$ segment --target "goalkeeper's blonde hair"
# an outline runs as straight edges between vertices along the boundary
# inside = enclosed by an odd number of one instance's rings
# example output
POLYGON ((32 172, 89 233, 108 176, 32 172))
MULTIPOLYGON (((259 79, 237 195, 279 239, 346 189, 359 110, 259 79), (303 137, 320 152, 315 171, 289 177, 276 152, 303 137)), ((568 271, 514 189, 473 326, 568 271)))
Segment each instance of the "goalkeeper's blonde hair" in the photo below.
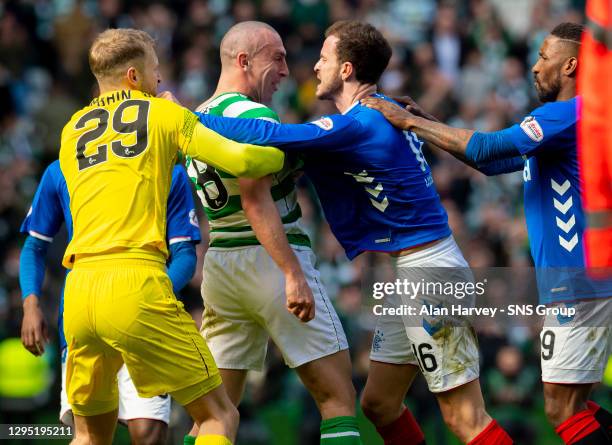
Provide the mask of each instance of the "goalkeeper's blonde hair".
POLYGON ((125 28, 127 29, 109 29, 101 33, 94 41, 89 51, 89 62, 91 70, 95 77, 99 79, 109 79, 120 77, 131 64, 138 63, 142 63, 147 51, 154 51, 155 43, 154 39, 146 32, 139 30, 125 28))

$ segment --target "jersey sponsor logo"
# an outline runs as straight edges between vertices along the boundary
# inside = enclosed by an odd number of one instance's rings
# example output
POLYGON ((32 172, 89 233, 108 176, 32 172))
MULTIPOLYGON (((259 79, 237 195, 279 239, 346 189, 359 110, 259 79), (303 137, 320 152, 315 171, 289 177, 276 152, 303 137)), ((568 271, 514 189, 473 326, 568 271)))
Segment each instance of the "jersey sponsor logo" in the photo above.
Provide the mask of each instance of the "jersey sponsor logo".
POLYGON ((540 142, 544 139, 544 134, 542 128, 534 116, 529 116, 524 119, 520 125, 520 127, 523 131, 529 138, 535 142, 540 142))
POLYGON ((318 120, 311 122, 316 125, 322 129, 328 131, 332 129, 333 127, 333 120, 327 117, 323 117, 318 120))
POLYGON ((199 223, 195 209, 191 209, 189 212, 189 223, 193 226, 197 228, 199 228, 199 223))

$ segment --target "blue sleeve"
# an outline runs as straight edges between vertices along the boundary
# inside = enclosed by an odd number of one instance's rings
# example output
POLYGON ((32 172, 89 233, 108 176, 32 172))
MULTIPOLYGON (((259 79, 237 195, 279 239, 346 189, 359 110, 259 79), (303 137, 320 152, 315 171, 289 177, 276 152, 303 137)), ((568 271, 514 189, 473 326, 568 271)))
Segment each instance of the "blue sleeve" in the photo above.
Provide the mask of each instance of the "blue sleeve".
MULTIPOLYGON (((31 235, 49 242, 56 235, 64 221, 64 216, 54 177, 54 164, 50 165, 44 173, 35 195, 30 209, 21 227, 21 232, 31 235)), ((56 169, 59 170, 59 162, 56 169)))
POLYGON ((323 149, 327 150, 342 149, 353 141, 361 139, 367 130, 359 121, 350 116, 340 115, 325 116, 314 122, 303 124, 280 124, 258 119, 229 118, 200 113, 196 113, 204 126, 230 139, 240 142, 261 145, 270 145, 286 151, 297 151, 323 149))
POLYGON ((195 208, 190 182, 185 170, 183 166, 176 165, 173 170, 171 186, 167 206, 167 225, 166 236, 169 245, 182 241, 190 241, 197 244, 201 241, 200 230, 195 208))
POLYGON ((23 299, 32 293, 40 297, 45 273, 46 259, 46 255, 49 243, 40 239, 28 235, 21 251, 19 267, 19 280, 23 299))
POLYGON ((167 272, 171 281, 173 286, 173 290, 176 296, 184 288, 193 276, 197 261, 195 246, 192 242, 185 241, 172 244, 170 247, 170 255, 167 267, 167 272))
POLYGON ((487 163, 481 164, 477 166, 478 170, 488 176, 492 176, 501 174, 514 172, 522 170, 524 168, 525 160, 522 156, 518 156, 510 158, 495 161, 491 161, 487 163))
POLYGON ((521 155, 513 143, 510 136, 509 129, 499 131, 490 133, 485 133, 475 132, 468 142, 465 154, 466 158, 477 166, 481 165, 502 159, 513 158, 521 155))
POLYGON ((509 138, 522 155, 531 156, 542 150, 560 150, 568 146, 566 142, 568 138, 574 138, 573 144, 568 145, 575 147, 575 131, 570 131, 568 136, 566 130, 574 130, 577 120, 576 99, 566 101, 548 103, 536 109, 519 124, 514 125, 507 130, 509 138))

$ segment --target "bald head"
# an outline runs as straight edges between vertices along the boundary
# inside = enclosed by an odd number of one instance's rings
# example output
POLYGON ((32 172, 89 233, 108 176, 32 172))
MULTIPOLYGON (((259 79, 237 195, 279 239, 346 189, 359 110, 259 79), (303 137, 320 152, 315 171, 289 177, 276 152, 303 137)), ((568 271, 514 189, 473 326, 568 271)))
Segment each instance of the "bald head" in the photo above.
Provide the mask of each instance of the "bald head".
POLYGON ((277 41, 281 41, 280 37, 274 28, 265 23, 256 21, 247 21, 238 23, 230 28, 222 39, 220 47, 220 53, 222 65, 224 69, 235 63, 237 56, 241 53, 245 53, 249 58, 253 58, 264 48, 268 45, 277 41))
POLYGON ((220 49, 222 68, 216 94, 231 92, 239 92, 247 95, 259 102, 270 103, 272 94, 276 91, 281 80, 289 74, 286 59, 286 52, 281 38, 274 28, 265 23, 254 21, 247 21, 236 24, 228 30, 221 42, 220 49))

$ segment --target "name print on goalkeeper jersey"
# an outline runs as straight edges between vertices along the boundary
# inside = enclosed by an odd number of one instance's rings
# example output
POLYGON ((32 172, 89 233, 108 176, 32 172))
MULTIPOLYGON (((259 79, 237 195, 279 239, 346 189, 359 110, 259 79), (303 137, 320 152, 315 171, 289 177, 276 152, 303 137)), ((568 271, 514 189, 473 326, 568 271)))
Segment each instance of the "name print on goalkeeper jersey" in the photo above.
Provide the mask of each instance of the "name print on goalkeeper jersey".
MULTIPOLYGON (((260 244, 255 235, 242 207, 241 202, 238 178, 220 169, 216 169, 187 155, 186 165, 189 176, 200 198, 210 225, 210 247, 227 248, 260 244)), ((281 218, 289 243, 295 246, 310 246, 310 241, 300 223, 301 211, 298 201, 293 174, 294 170, 290 158, 286 157, 283 169, 273 175, 271 193, 281 218)), ((253 101, 244 94, 228 92, 217 96, 201 107, 198 112, 217 116, 234 117, 263 120, 276 124, 280 122, 278 115, 272 110, 264 105, 253 101)))
POLYGON ((422 142, 412 132, 402 132, 392 127, 380 113, 355 103, 344 115, 330 115, 308 124, 278 124, 252 119, 230 119, 199 113, 200 120, 207 127, 227 137, 241 142, 273 144, 289 153, 299 153, 305 164, 304 169, 315 187, 331 229, 351 260, 364 251, 397 251, 447 237, 451 234, 446 214, 432 180, 430 168, 421 151, 422 142))

